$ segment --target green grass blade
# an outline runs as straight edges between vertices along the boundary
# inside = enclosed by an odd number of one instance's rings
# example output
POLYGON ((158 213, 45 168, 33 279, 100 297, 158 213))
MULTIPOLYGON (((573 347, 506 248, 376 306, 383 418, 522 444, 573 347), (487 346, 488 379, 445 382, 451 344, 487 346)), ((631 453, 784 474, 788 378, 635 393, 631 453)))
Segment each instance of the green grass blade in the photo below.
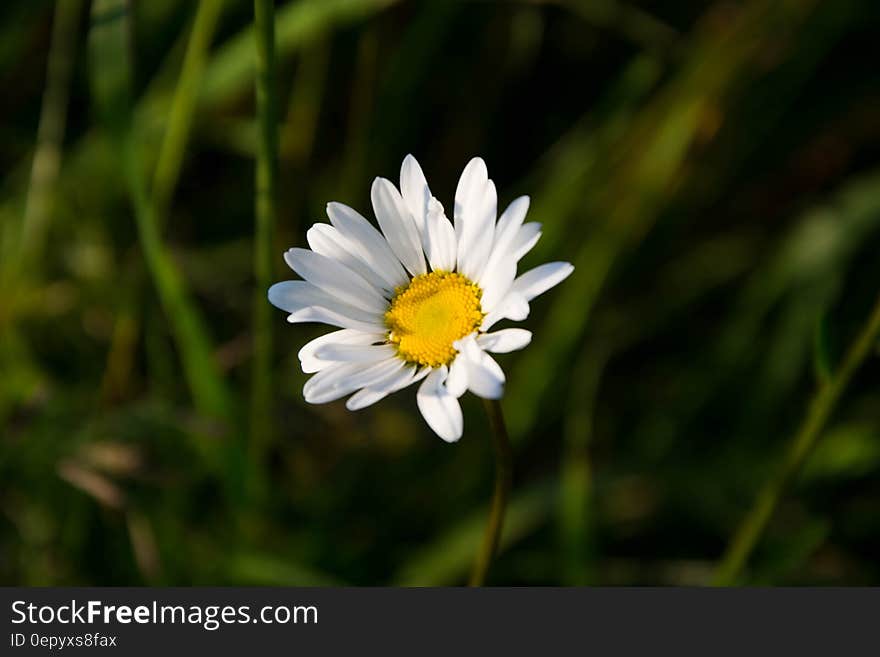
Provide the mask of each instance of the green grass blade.
POLYGON ((164 215, 179 178, 185 152, 195 112, 199 86, 208 60, 208 53, 223 6, 223 0, 202 0, 199 4, 187 46, 182 67, 168 115, 167 126, 157 160, 152 191, 153 201, 160 215, 164 215))
POLYGON ((82 0, 58 0, 55 10, 51 44, 49 53, 46 88, 43 100, 37 137, 37 146, 34 155, 29 186, 26 199, 19 257, 25 259, 38 258, 41 254, 52 210, 52 201, 61 163, 61 150, 64 137, 70 84, 77 43, 78 26, 83 7, 82 0))
POLYGON ((271 308, 267 300, 267 292, 272 280, 272 261, 273 257, 272 236, 276 225, 278 164, 277 85, 275 69, 275 27, 274 0, 255 0, 254 5, 257 72, 256 83, 257 116, 259 131, 255 187, 255 229, 254 252, 255 282, 253 316, 254 356, 251 387, 251 448, 255 451, 257 463, 261 463, 263 454, 271 436, 273 406, 271 308))
MULTIPOLYGON (((637 246, 657 220, 662 209, 676 191, 676 183, 688 164, 689 149, 695 144, 706 113, 727 99, 761 55, 756 45, 773 31, 776 20, 797 24, 806 20, 813 8, 807 5, 781 5, 760 0, 747 4, 720 36, 711 28, 696 36, 685 65, 635 117, 625 135, 615 143, 601 169, 584 171, 598 176, 578 183, 565 171, 547 179, 568 181, 571 190, 587 187, 601 191, 585 198, 571 209, 577 221, 585 221, 590 215, 598 219, 574 257, 575 272, 554 296, 541 330, 516 365, 507 394, 515 399, 508 421, 514 438, 533 426, 558 367, 568 356, 591 319, 593 309, 619 257, 637 246)), ((564 152, 559 159, 562 167, 580 152, 580 144, 572 143, 570 155, 564 152)), ((555 243, 550 224, 545 221, 550 245, 555 243)), ((566 231, 557 229, 557 238, 566 231)))
MULTIPOLYGON (((398 2, 398 0, 302 0, 287 5, 279 11, 275 22, 276 26, 277 53, 279 57, 288 55, 317 37, 339 25, 363 19, 378 11, 398 2)), ((256 75, 256 60, 253 45, 255 36, 254 29, 250 28, 237 35, 225 44, 212 59, 201 90, 201 102, 212 105, 228 99, 245 88, 256 75)))
POLYGON ((197 308, 188 295, 184 281, 160 238, 156 209, 148 193, 139 144, 131 117, 131 71, 129 33, 129 6, 122 0, 97 0, 93 3, 89 43, 92 90, 96 105, 117 147, 127 188, 134 212, 139 236, 145 259, 180 352, 185 376, 196 406, 201 412, 216 418, 229 417, 231 410, 228 394, 219 373, 205 329, 197 308))
MULTIPOLYGON (((402 566, 391 582, 396 586, 438 586, 454 584, 463 580, 471 565, 482 540, 488 507, 481 507, 478 511, 470 515, 460 524, 450 529, 420 551, 402 566)), ((500 545, 499 553, 536 529, 550 515, 556 496, 556 487, 546 484, 538 484, 514 494, 509 504, 500 545)))
POLYGON ((226 565, 231 583, 242 586, 340 586, 345 585, 339 579, 302 564, 269 554, 249 552, 244 552, 232 556, 226 565))

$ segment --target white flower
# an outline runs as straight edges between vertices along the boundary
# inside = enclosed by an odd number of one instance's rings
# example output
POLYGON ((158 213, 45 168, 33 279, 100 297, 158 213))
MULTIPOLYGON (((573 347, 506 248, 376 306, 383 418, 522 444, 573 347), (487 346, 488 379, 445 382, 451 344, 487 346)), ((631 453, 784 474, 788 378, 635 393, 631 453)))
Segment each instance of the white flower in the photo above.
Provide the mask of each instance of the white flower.
POLYGON ((516 277, 517 263, 535 245, 541 234, 539 223, 524 223, 530 198, 516 198, 497 220, 497 194, 483 159, 474 157, 463 170, 455 195, 453 224, 446 216, 442 205, 433 197, 418 162, 409 154, 402 163, 399 191, 388 179, 376 178, 370 194, 381 233, 353 209, 335 202, 326 206, 330 224, 317 223, 307 231, 309 249, 293 248, 284 253, 286 263, 305 280, 276 283, 268 290, 269 302, 290 313, 289 322, 319 322, 342 328, 307 343, 298 353, 304 373, 314 373, 302 389, 307 402, 326 403, 353 393, 345 405, 351 410, 361 409, 406 386, 422 380, 417 395, 418 407, 430 427, 443 439, 451 443, 462 437, 463 417, 458 399, 468 390, 483 398, 498 399, 503 395, 505 374, 488 352, 504 353, 524 348, 531 341, 531 332, 516 328, 488 332, 500 319, 523 320, 529 315, 529 301, 568 277, 574 268, 564 261, 544 264, 516 277))

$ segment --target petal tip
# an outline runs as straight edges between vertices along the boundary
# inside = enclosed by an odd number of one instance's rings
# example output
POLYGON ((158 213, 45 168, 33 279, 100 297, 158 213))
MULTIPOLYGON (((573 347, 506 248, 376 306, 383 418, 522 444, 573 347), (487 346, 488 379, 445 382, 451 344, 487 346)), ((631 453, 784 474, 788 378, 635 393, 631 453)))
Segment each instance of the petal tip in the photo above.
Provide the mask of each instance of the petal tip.
POLYGON ((268 288, 267 293, 267 298, 270 303, 275 306, 280 308, 282 307, 278 304, 281 287, 284 283, 280 282, 272 285, 268 288))

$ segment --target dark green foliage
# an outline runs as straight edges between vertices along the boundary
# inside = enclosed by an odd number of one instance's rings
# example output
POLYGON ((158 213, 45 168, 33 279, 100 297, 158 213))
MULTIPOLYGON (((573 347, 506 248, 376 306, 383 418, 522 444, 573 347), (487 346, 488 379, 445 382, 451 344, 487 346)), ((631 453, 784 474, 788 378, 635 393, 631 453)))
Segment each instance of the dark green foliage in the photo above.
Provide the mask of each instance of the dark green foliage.
MULTIPOLYGON (((369 185, 376 175, 394 179, 407 151, 418 157, 438 198, 450 207, 458 175, 471 155, 484 156, 504 205, 525 192, 545 236, 523 265, 568 259, 578 267, 570 279, 534 303, 525 326, 536 334, 528 350, 499 358, 510 383, 503 403, 514 443, 514 486, 503 549, 488 578, 491 584, 705 584, 760 488, 777 470, 816 389, 830 384, 880 292, 880 81, 876 68, 877 3, 856 0, 707 2, 303 0, 276 3, 277 225, 265 220, 257 253, 272 243, 271 280, 294 278, 280 259, 283 248, 305 244, 305 231, 334 199, 369 213, 369 185)), ((492 451, 478 400, 465 399, 465 437, 450 447, 429 433, 409 389, 359 413, 303 402, 296 351, 322 328, 287 324, 281 311, 271 310, 270 370, 271 398, 252 401, 255 313, 255 226, 255 161, 272 132, 260 129, 254 91, 257 57, 252 3, 20 2, 0 8, 0 171, 0 584, 456 584, 464 581, 481 537, 492 486, 492 451)), ((880 584, 880 366, 875 349, 837 401, 815 449, 792 479, 738 582, 767 584, 880 584)))

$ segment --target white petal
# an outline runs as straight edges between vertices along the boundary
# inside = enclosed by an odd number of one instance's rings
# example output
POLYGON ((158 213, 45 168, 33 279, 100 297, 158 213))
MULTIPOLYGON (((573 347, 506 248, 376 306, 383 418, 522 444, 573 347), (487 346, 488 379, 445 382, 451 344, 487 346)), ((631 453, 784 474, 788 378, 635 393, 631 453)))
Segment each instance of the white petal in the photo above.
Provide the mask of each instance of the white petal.
POLYGON ((392 250, 407 270, 415 276, 426 272, 425 263, 418 230, 411 214, 397 190, 391 182, 383 178, 376 178, 371 189, 371 198, 375 214, 381 229, 392 250))
POLYGON ((507 353, 521 349, 529 344, 532 337, 532 333, 524 329, 514 328, 510 328, 491 333, 479 335, 476 339, 478 346, 483 350, 495 353, 507 353))
POLYGON ((317 359, 341 362, 360 362, 365 363, 386 360, 397 355, 397 349, 391 345, 326 344, 321 346, 314 352, 317 359))
POLYGON ((517 272, 517 261, 509 255, 496 263, 491 263, 483 275, 481 284, 483 291, 481 299, 482 312, 491 313, 512 287, 517 272))
POLYGON ((531 222, 521 226, 511 246, 512 255, 517 262, 530 251, 537 243, 541 236, 541 224, 537 222, 531 222))
MULTIPOLYGON (((375 376, 364 389, 386 391, 385 395, 397 388, 394 387, 409 380, 417 367, 405 363, 398 359, 398 367, 382 368, 383 374, 377 378, 375 376)), ((358 405, 363 402, 363 396, 353 402, 355 408, 351 408, 348 403, 346 405, 349 410, 356 410, 362 406, 358 405)))
POLYGON ((402 198, 413 217, 420 235, 424 238, 427 232, 426 223, 429 201, 432 197, 429 187, 423 172, 418 162, 412 155, 408 154, 403 161, 400 174, 400 189, 402 198))
POLYGON ((555 262, 539 266, 518 277, 504 297, 496 306, 488 312, 480 327, 482 331, 488 331, 494 324, 503 319, 509 319, 520 321, 526 318, 530 312, 529 303, 531 299, 557 284, 571 274, 574 268, 569 263, 555 262))
POLYGON ((463 228, 462 223, 466 215, 466 209, 479 207, 483 197, 486 184, 488 183, 488 173, 486 165, 482 158, 476 157, 468 162, 459 180, 455 194, 454 213, 454 226, 456 234, 461 237, 463 228))
POLYGON ((406 367, 406 363, 395 355, 388 359, 374 364, 361 365, 361 370, 348 378, 345 382, 346 387, 352 389, 357 389, 379 383, 395 372, 406 367))
POLYGON ((376 288, 371 285, 362 277, 333 259, 307 249, 291 248, 284 255, 285 260, 290 267, 307 281, 352 306, 368 311, 383 313, 387 308, 387 302, 376 288))
POLYGON ((420 387, 417 394, 417 402, 419 409, 430 428, 446 442, 455 442, 461 437, 463 430, 463 416, 458 400, 448 392, 443 383, 447 375, 447 367, 443 367, 432 370, 420 387))
POLYGON ((308 403, 322 403, 339 398, 347 394, 343 387, 336 397, 331 394, 336 390, 352 375, 364 369, 363 365, 355 363, 335 363, 320 371, 309 379, 303 387, 303 395, 308 403))
POLYGON ((306 401, 310 403, 324 403, 338 399, 351 393, 358 389, 380 382, 393 373, 405 367, 405 362, 395 357, 375 364, 347 363, 330 367, 314 375, 304 386, 303 391, 306 401))
POLYGON ((312 250, 337 261, 358 274, 378 290, 384 293, 389 299, 394 288, 376 270, 357 255, 357 249, 332 225, 316 223, 307 232, 307 240, 312 250))
MULTIPOLYGON (((519 232, 529 208, 530 200, 528 196, 523 196, 514 200, 507 208, 498 220, 495 232, 490 263, 496 263, 502 260, 512 251, 511 247, 519 232)), ((483 277, 487 276, 484 271, 483 277)))
POLYGON ((425 250, 432 270, 454 271, 456 265, 457 249, 457 243, 454 228, 445 215, 443 207, 433 196, 429 202, 424 239, 425 250))
POLYGON ((461 189, 463 180, 465 190, 462 194, 456 193, 455 216, 456 233, 458 237, 458 270, 472 280, 478 280, 489 259, 494 238, 495 222, 497 214, 497 195, 494 183, 486 178, 483 183, 484 163, 475 167, 474 173, 469 173, 471 163, 466 168, 458 187, 461 189))
POLYGON ((445 382, 446 388, 450 394, 457 398, 461 397, 466 392, 468 383, 467 374, 467 363, 465 357, 456 357, 453 361, 449 368, 449 372, 445 382))
POLYGON ((456 341, 453 345, 460 353, 459 357, 466 359, 467 367, 468 389, 477 396, 488 399, 499 399, 503 396, 505 379, 503 371, 494 359, 479 348, 473 334, 456 341))
POLYGON ((373 333, 383 331, 383 314, 374 312, 366 311, 342 302, 307 281, 284 281, 272 285, 268 292, 269 301, 277 307, 292 314, 287 319, 292 323, 312 321, 322 322, 347 328, 358 329, 373 333), (330 321, 324 318, 336 318, 330 321))
POLYGON ((348 316, 336 311, 322 307, 314 306, 301 309, 290 314, 287 318, 288 323, 319 323, 366 332, 374 332, 383 330, 382 322, 377 322, 373 323, 355 320, 348 316))
POLYGON ((552 262, 537 267, 521 275, 514 281, 513 290, 529 301, 559 283, 566 278, 573 272, 574 268, 569 262, 552 262))
POLYGON ((318 337, 305 344, 299 351, 298 356, 304 373, 314 373, 331 366, 332 362, 315 357, 315 352, 321 347, 329 344, 340 345, 367 345, 384 340, 384 335, 375 333, 369 333, 348 329, 342 329, 318 337))
POLYGON ((492 357, 484 353, 480 362, 471 364, 468 369, 468 389, 477 396, 487 399, 499 399, 503 397, 504 391, 505 377, 502 369, 492 357))
POLYGON ((482 323, 480 329, 482 331, 488 331, 494 324, 503 319, 510 319, 516 321, 522 321, 528 317, 530 310, 528 302, 523 296, 514 290, 511 290, 494 309, 487 314, 482 323))
POLYGON ((408 276, 383 235, 369 223, 369 221, 353 209, 341 203, 332 202, 327 204, 327 214, 334 227, 348 240, 357 256, 385 280, 391 290, 410 281, 408 276))
POLYGON ((346 407, 352 411, 360 410, 377 402, 395 391, 402 389, 422 379, 430 372, 430 368, 419 369, 413 365, 398 372, 384 382, 372 384, 370 387, 364 388, 352 395, 346 403, 346 407))

